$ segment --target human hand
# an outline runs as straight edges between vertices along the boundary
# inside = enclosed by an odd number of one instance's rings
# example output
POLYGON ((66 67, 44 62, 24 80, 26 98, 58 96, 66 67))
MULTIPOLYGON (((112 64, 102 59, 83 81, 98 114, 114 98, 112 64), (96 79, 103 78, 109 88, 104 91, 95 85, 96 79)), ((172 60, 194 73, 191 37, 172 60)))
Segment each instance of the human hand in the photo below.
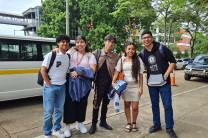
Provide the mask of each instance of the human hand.
POLYGON ((56 48, 52 50, 51 51, 59 53, 59 48, 56 48))
POLYGON ((71 72, 70 74, 73 79, 77 78, 78 75, 76 71, 71 72))
POLYGON ((70 52, 74 50, 76 50, 76 46, 72 46, 68 51, 70 52))
POLYGON ((113 89, 116 85, 116 83, 112 82, 113 89))
POLYGON ((140 98, 143 93, 143 88, 140 87, 139 90, 138 94, 139 96, 140 98))
POLYGON ((168 75, 164 74, 163 79, 166 81, 168 77, 168 75))

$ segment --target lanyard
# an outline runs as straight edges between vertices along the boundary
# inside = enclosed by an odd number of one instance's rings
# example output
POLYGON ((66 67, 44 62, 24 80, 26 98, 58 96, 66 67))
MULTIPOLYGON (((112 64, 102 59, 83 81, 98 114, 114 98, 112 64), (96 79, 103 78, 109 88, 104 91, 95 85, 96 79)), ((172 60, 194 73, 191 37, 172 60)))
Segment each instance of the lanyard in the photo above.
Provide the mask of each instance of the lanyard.
POLYGON ((79 62, 78 59, 79 52, 77 50, 77 61, 76 59, 77 66, 80 64, 84 56, 83 54, 81 58, 79 62))

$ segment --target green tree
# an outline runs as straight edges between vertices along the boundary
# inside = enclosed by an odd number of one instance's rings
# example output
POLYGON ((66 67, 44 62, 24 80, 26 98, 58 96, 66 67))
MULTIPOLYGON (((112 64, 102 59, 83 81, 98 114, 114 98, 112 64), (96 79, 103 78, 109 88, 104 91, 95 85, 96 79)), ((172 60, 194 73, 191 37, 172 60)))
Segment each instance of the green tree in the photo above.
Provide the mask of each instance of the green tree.
POLYGON ((168 46, 172 38, 170 37, 173 36, 177 32, 178 28, 177 23, 180 18, 180 13, 181 15, 183 4, 184 6, 184 1, 182 0, 155 0, 153 6, 157 13, 157 15, 156 24, 160 24, 160 28, 159 26, 161 32, 164 33, 164 38, 163 40, 165 45, 166 45, 166 41, 168 46), (177 25, 177 29, 176 27, 177 25), (164 29, 161 29, 162 28, 164 29))
POLYGON ((126 30, 128 34, 128 36, 124 39, 128 40, 126 39, 130 38, 130 41, 136 43, 136 39, 138 42, 138 37, 136 37, 136 31, 140 29, 145 29, 149 28, 151 24, 154 20, 156 16, 156 14, 151 5, 150 0, 118 0, 118 2, 116 5, 116 10, 110 14, 119 22, 122 23, 126 30), (151 18, 148 17, 152 16, 151 17, 151 18))
POLYGON ((36 32, 37 34, 43 37, 53 37, 53 38, 57 36, 58 34, 63 33, 61 34, 65 33, 65 21, 66 17, 65 8, 65 1, 63 0, 55 0, 57 1, 51 0, 42 0, 42 5, 43 11, 41 20, 45 22, 44 23, 40 25, 36 32))
POLYGON ((116 10, 115 7, 116 2, 117 4, 117 0, 98 0, 100 1, 94 0, 83 0, 79 2, 81 16, 80 20, 80 24, 84 35, 86 36, 90 43, 91 47, 91 49, 95 49, 102 48, 104 45, 104 38, 107 34, 111 34, 115 35, 117 40, 117 44, 114 47, 118 53, 120 51, 124 48, 123 47, 124 39, 126 34, 123 28, 124 24, 116 19, 111 15, 109 14, 116 10))
MULTIPOLYGON (((70 22, 70 29, 79 27, 83 34, 88 40, 91 46, 92 50, 104 47, 104 37, 108 34, 112 34, 116 36, 117 40, 117 45, 115 45, 115 49, 119 52, 122 48, 124 46, 119 44, 124 43, 124 38, 126 38, 126 33, 123 27, 124 26, 123 22, 120 22, 111 15, 109 14, 116 10, 115 7, 117 0, 78 0, 69 2, 70 22)), ((43 14, 41 21, 45 21, 36 32, 39 35, 43 37, 55 37, 61 33, 65 33, 65 25, 66 25, 65 21, 66 17, 65 8, 65 0, 42 0, 43 14)))
POLYGON ((182 58, 182 54, 179 48, 177 46, 177 48, 176 52, 175 57, 178 59, 182 58))
POLYGON ((195 45, 194 56, 196 56, 202 54, 208 54, 208 36, 205 32, 201 32, 201 34, 200 32, 196 39, 196 41, 197 41, 195 45))
POLYGON ((187 49, 185 49, 183 55, 183 57, 189 57, 189 50, 187 49))
POLYGON ((184 11, 182 16, 183 28, 190 34, 191 38, 190 44, 191 50, 191 57, 193 57, 195 42, 196 44, 197 33, 198 35, 200 31, 204 31, 207 30, 208 22, 208 3, 206 1, 202 0, 196 0, 198 1, 193 0, 189 0, 186 2, 186 6, 184 6, 184 11))

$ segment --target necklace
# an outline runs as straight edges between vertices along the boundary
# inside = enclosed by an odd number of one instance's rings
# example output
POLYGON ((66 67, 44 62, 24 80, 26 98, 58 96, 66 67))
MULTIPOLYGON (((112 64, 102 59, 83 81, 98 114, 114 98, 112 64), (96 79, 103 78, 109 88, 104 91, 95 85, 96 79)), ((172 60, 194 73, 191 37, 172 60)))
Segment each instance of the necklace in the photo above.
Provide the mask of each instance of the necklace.
POLYGON ((77 61, 76 59, 77 66, 80 64, 84 56, 84 53, 82 56, 79 62, 78 59, 79 52, 77 50, 77 61))

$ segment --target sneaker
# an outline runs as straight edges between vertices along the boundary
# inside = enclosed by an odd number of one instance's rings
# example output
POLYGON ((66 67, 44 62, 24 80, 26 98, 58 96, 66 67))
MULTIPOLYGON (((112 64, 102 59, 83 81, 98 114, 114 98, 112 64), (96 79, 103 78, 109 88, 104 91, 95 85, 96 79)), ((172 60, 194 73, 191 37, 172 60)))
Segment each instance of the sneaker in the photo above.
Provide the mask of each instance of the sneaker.
POLYGON ((177 137, 173 129, 174 128, 168 128, 167 127, 166 132, 169 134, 170 138, 177 138, 177 137))
POLYGON ((71 126, 65 126, 64 129, 64 136, 66 137, 70 137, 71 136, 70 127, 71 126))
POLYGON ((76 126, 76 128, 78 131, 79 129, 81 133, 86 133, 87 131, 87 130, 83 123, 78 123, 76 126))
POLYGON ((157 131, 161 130, 161 126, 157 124, 154 124, 153 126, 149 128, 149 133, 157 132, 157 131))
POLYGON ((65 137, 61 130, 57 130, 59 131, 53 131, 52 135, 53 135, 59 138, 65 138, 65 137))
POLYGON ((45 136, 44 138, 52 138, 52 136, 50 134, 49 136, 45 136))

